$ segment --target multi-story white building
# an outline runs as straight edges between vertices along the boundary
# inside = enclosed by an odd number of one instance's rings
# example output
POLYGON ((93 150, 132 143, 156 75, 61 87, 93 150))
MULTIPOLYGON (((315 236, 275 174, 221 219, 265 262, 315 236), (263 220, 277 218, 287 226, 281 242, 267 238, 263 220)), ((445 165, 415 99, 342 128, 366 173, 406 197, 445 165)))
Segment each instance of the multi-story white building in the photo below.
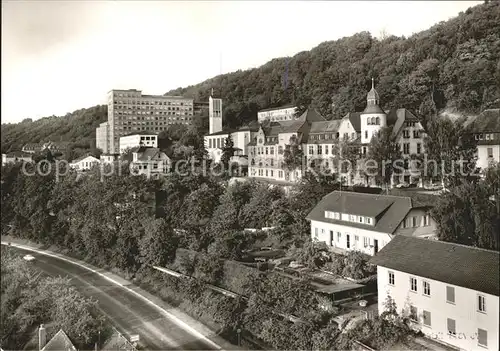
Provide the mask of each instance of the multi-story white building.
POLYGON ((288 105, 280 107, 272 108, 260 110, 257 115, 258 115, 258 122, 261 123, 267 120, 270 121, 285 121, 294 120, 296 112, 296 107, 292 105, 288 105))
POLYGON ((102 124, 96 129, 96 144, 99 139, 97 147, 102 149, 104 152, 113 154, 119 152, 119 137, 138 131, 146 131, 158 133, 167 129, 168 126, 176 124, 189 125, 193 124, 193 99, 179 96, 144 95, 138 90, 132 89, 130 90, 111 90, 108 94, 108 125, 102 124))
POLYGON ((388 295, 395 301, 398 311, 407 314, 412 321, 413 327, 419 329, 428 337, 463 350, 499 350, 499 252, 444 242, 403 236, 397 236, 369 261, 377 266, 377 273, 379 314, 385 310, 384 302, 388 295))
POLYGON ((376 254, 396 236, 409 236, 429 238, 435 238, 436 224, 429 213, 430 205, 418 202, 409 197, 370 194, 342 191, 334 191, 324 197, 313 209, 307 217, 311 224, 311 240, 325 242, 327 246, 342 251, 358 251, 370 255, 376 254))
POLYGON ((124 153, 126 150, 141 146, 148 147, 158 147, 158 137, 156 133, 148 132, 144 132, 140 133, 135 133, 121 137, 119 141, 120 147, 120 154, 124 153))
MULTIPOLYGON (((373 85, 372 80, 372 88, 367 95, 367 106, 363 112, 351 112, 339 120, 326 121, 317 111, 308 110, 295 120, 272 122, 262 127, 258 139, 252 140, 249 159, 249 176, 255 177, 289 181, 300 179, 302 173, 313 164, 320 165, 334 173, 343 173, 337 169, 339 165, 338 156, 343 144, 355 149, 362 158, 368 154, 368 148, 373 136, 377 134, 382 127, 391 126, 393 136, 401 148, 403 156, 407 163, 405 171, 395 181, 411 183, 419 178, 419 173, 410 169, 411 164, 409 161, 412 155, 424 154, 423 128, 417 117, 404 108, 394 109, 384 111, 379 106, 379 96, 373 85), (278 152, 290 144, 290 139, 292 135, 299 141, 304 157, 303 168, 289 172, 283 165, 283 153, 278 152), (271 154, 271 146, 279 149, 271 154), (266 155, 266 146, 269 151, 266 155)), ((356 182, 367 182, 362 175, 353 173, 343 175, 348 184, 356 182)), ((375 179, 368 179, 368 183, 375 184, 375 179)))
POLYGON ((168 156, 158 148, 152 147, 137 147, 132 150, 132 166, 133 174, 137 175, 141 174, 148 175, 146 176, 165 174, 168 170, 171 162, 168 156))
POLYGON ((484 111, 478 116, 477 116, 472 123, 472 129, 477 145, 477 157, 476 166, 483 170, 489 167, 492 163, 496 163, 500 162, 500 109, 489 109, 484 111))

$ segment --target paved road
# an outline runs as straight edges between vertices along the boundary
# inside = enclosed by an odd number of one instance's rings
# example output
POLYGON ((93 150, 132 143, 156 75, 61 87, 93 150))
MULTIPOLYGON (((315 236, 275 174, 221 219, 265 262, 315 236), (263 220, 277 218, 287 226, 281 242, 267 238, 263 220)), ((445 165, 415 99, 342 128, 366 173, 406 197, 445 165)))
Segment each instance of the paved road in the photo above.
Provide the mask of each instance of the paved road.
POLYGON ((144 349, 151 350, 215 350, 214 345, 193 335, 190 331, 184 329, 173 320, 156 308, 123 287, 116 285, 97 274, 71 263, 59 259, 34 252, 16 248, 20 253, 33 255, 36 259, 30 263, 46 274, 52 276, 62 276, 71 278, 72 282, 82 294, 95 298, 98 302, 101 310, 113 323, 116 328, 126 335, 139 334, 140 338, 139 346, 144 349))

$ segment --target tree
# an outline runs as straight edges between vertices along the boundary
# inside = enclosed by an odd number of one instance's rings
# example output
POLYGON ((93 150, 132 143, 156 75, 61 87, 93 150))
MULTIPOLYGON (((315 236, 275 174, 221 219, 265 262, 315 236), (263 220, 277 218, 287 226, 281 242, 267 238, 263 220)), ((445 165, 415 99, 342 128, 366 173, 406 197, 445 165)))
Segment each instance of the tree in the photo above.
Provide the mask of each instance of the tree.
MULTIPOLYGON (((398 173, 397 167, 401 167, 403 165, 397 163, 402 162, 402 154, 399 143, 397 142, 396 137, 393 133, 392 128, 388 126, 380 130, 376 136, 372 137, 369 147, 368 154, 368 159, 376 162, 376 170, 375 177, 377 181, 389 185, 393 175, 398 173)), ((366 166, 370 166, 367 163, 366 166)), ((371 173, 367 175, 372 175, 371 173)))
POLYGON ((463 121, 453 121, 447 118, 439 118, 441 119, 431 121, 427 129, 427 134, 424 140, 425 144, 426 159, 426 169, 423 176, 441 179, 442 187, 455 184, 459 184, 460 180, 472 174, 475 169, 474 155, 476 150, 476 146, 472 136, 468 129, 464 127, 463 121))
POLYGON ((283 160, 285 168, 289 170, 289 171, 293 171, 297 169, 301 169, 303 164, 303 157, 304 157, 301 145, 299 139, 293 134, 290 138, 289 144, 285 145, 284 156, 283 160))
POLYGON ((231 134, 229 134, 225 141, 223 149, 222 148, 221 162, 224 166, 224 170, 230 171, 229 168, 229 164, 231 159, 234 155, 235 151, 234 144, 231 134))
POLYGON ((496 207, 490 199, 491 193, 487 185, 483 182, 474 183, 464 182, 462 184, 453 188, 448 192, 439 197, 431 213, 437 223, 438 231, 438 236, 440 240, 489 249, 499 250, 500 246, 500 240, 499 236, 500 230, 500 217, 496 211, 496 207))

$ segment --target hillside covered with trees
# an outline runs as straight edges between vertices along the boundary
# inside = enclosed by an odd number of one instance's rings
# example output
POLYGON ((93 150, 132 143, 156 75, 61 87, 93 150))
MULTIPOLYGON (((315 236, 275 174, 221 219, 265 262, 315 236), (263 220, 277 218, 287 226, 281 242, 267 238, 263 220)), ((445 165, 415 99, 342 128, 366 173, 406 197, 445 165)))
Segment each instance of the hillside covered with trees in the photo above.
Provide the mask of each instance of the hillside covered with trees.
POLYGON ((70 148, 74 150, 86 150, 95 148, 95 130, 99 125, 107 120, 107 106, 102 105, 91 107, 78 110, 61 117, 54 116, 46 117, 33 121, 30 119, 26 119, 19 123, 13 124, 2 124, 1 129, 1 147, 2 153, 20 150, 25 143, 35 143, 51 141, 56 142, 64 141, 71 142, 70 148))
MULTIPOLYGON (((224 122, 227 127, 238 127, 256 119, 256 112, 261 109, 295 103, 302 109, 311 104, 327 118, 341 118, 346 112, 364 109, 366 94, 374 77, 383 108, 404 107, 411 110, 424 119, 444 110, 455 112, 475 114, 486 108, 500 107, 500 2, 492 1, 473 7, 456 17, 410 37, 387 36, 377 39, 367 32, 363 32, 333 41, 325 42, 310 50, 301 52, 292 57, 277 58, 257 68, 220 75, 193 86, 173 90, 166 93, 192 97, 197 101, 207 101, 212 87, 216 95, 223 98, 224 122)), ((17 124, 2 124, 1 152, 17 151, 27 142, 52 141, 71 141, 76 149, 85 150, 95 146, 95 128, 107 118, 106 106, 95 106, 90 108, 78 110, 63 117, 48 117, 35 121, 29 119, 17 124)))
POLYGON ((226 125, 230 127, 235 127, 253 120, 260 109, 294 103, 303 108, 311 103, 326 118, 342 118, 348 111, 362 110, 366 103, 366 94, 374 77, 383 108, 404 107, 413 111, 425 119, 444 109, 468 113, 477 113, 485 108, 500 107, 500 4, 496 0, 476 6, 448 21, 440 23, 425 31, 413 35, 409 38, 390 36, 376 39, 367 31, 333 41, 325 42, 309 51, 303 51, 292 57, 276 58, 258 68, 220 75, 196 85, 173 90, 166 93, 191 96, 198 100, 208 100, 210 89, 214 88, 215 95, 222 97, 226 125))

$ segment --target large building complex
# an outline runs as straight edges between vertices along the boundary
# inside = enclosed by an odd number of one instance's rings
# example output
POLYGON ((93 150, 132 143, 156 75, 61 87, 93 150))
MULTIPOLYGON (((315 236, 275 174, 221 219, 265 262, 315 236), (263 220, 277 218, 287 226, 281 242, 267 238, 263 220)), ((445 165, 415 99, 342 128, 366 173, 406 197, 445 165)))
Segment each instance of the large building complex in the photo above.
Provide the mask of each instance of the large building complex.
POLYGON ((435 238, 436 224, 429 213, 431 208, 428 204, 420 203, 409 197, 385 195, 380 195, 351 192, 334 191, 324 197, 313 209, 307 217, 311 224, 311 240, 325 242, 327 246, 344 252, 349 251, 359 251, 369 255, 374 255, 396 236, 409 236, 429 238, 435 238))
POLYGON ((193 123, 194 113, 193 99, 177 96, 143 95, 140 90, 131 89, 129 90, 111 90, 108 94, 108 121, 100 125, 96 131, 96 147, 101 149, 106 154, 115 154, 119 152, 119 138, 130 133, 145 131, 158 133, 167 129, 167 126, 177 124, 189 125, 193 123))
MULTIPOLYGON (((300 179, 302 172, 313 165, 320 165, 334 173, 343 173, 339 167, 338 156, 343 144, 355 149, 361 158, 366 157, 371 140, 384 126, 391 126, 393 135, 399 144, 404 158, 404 171, 390 181, 408 182, 415 182, 420 178, 418 172, 412 171, 410 160, 413 155, 424 154, 424 130, 418 118, 409 111, 403 108, 398 108, 385 111, 379 107, 379 94, 375 89, 372 82, 372 88, 367 95, 367 104, 364 112, 353 112, 349 113, 341 119, 328 121, 317 112, 310 109, 303 113, 299 118, 292 120, 273 122, 262 124, 257 136, 252 142, 249 155, 249 176, 287 181, 295 181, 300 179), (283 154, 286 147, 292 143, 292 136, 299 144, 304 156, 303 167, 291 170, 284 165, 283 154)), ((375 178, 365 180, 359 173, 351 172, 342 176, 347 183, 361 182, 375 184, 375 178)))
POLYGON ((397 236, 371 259, 370 263, 377 265, 377 274, 379 315, 385 310, 384 302, 389 294, 396 304, 398 314, 402 311, 409 316, 414 328, 421 330, 426 336, 461 350, 499 350, 499 338, 499 252, 445 242, 402 236, 397 236))

